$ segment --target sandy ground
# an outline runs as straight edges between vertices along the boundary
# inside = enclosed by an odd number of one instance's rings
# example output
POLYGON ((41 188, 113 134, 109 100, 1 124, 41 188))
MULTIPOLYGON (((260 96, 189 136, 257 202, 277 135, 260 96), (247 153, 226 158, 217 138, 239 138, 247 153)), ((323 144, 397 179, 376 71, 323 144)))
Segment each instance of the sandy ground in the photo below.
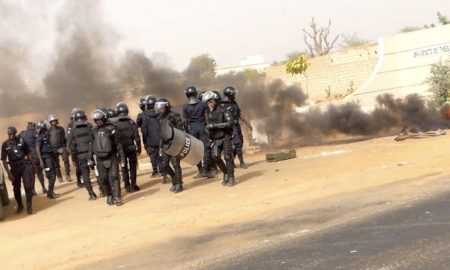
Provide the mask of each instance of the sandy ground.
MULTIPOLYGON (((390 137, 365 140, 351 140, 342 143, 298 148, 296 159, 275 163, 266 163, 264 153, 247 156, 249 168, 236 170, 238 184, 233 187, 222 187, 220 178, 194 180, 195 168, 185 166, 185 192, 172 195, 168 185, 163 185, 160 179, 151 179, 146 171, 141 171, 138 182, 142 188, 140 192, 125 194, 123 207, 107 206, 103 198, 93 202, 87 200, 87 191, 76 187, 76 182, 57 184, 57 192, 62 195, 60 199, 50 201, 40 194, 35 200, 34 207, 38 214, 31 216, 13 214, 15 202, 6 208, 7 218, 0 223, 0 260, 3 269, 187 269, 207 268, 208 264, 226 256, 241 254, 293 236, 314 234, 331 226, 342 226, 347 222, 407 204, 435 194, 449 190, 450 158, 446 147, 450 142, 450 135, 396 142, 390 137)), ((141 168, 149 167, 141 163, 141 168)))

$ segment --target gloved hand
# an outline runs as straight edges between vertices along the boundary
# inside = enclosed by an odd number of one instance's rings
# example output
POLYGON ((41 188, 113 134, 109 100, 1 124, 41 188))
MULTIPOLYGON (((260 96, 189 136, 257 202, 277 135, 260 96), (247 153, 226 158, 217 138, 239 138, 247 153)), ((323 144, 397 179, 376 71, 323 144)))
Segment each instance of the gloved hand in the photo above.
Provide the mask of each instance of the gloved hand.
POLYGON ((214 128, 214 125, 212 124, 207 124, 206 127, 208 130, 214 128))
POLYGON ((120 162, 120 166, 123 168, 124 168, 126 164, 124 163, 126 162, 120 162))
POLYGON ((88 166, 93 167, 94 166, 94 162, 92 160, 88 160, 87 163, 88 166))

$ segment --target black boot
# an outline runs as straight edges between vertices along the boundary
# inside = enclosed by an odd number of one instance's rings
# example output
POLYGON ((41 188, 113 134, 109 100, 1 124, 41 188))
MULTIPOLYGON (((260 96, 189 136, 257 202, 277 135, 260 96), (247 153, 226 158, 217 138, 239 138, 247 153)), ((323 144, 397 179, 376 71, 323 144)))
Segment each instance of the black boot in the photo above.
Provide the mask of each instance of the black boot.
POLYGON ((81 181, 77 181, 77 185, 80 189, 81 188, 84 186, 82 182, 81 181))
POLYGON ((122 200, 120 196, 115 196, 114 201, 116 206, 121 206, 123 204, 122 201, 122 200))
POLYGON ((229 176, 228 174, 224 174, 223 178, 222 185, 227 185, 229 176))
POLYGON ((92 191, 93 192, 89 194, 89 200, 96 200, 97 199, 97 195, 92 191))
POLYGON ((91 185, 90 186, 90 181, 88 186, 87 184, 86 187, 86 188, 88 192, 89 196, 89 200, 96 200, 97 198, 97 196, 94 192, 91 185))
POLYGON ((37 194, 36 190, 33 189, 32 192, 32 196, 37 196, 37 194))
POLYGON ((50 192, 47 192, 47 197, 50 199, 55 199, 60 197, 60 195, 52 191, 48 191, 50 192))
POLYGON ((167 183, 171 182, 168 175, 167 174, 163 174, 163 184, 167 184, 167 183))
POLYGON ((107 196, 107 201, 106 201, 108 205, 113 205, 114 204, 114 200, 112 195, 108 195, 110 196, 107 196))
POLYGON ((178 193, 182 191, 183 191, 183 187, 182 184, 176 184, 173 191, 174 193, 178 193))
POLYGON ((233 174, 229 175, 228 176, 228 180, 226 185, 231 187, 232 186, 235 184, 235 178, 233 174))
POLYGON ((21 205, 18 205, 16 209, 15 214, 20 214, 23 210, 24 209, 23 204, 19 204, 21 205))
POLYGON ((140 187, 135 183, 132 183, 130 189, 131 187, 131 191, 134 192, 140 191, 140 187))
POLYGON ((43 194, 47 194, 48 191, 44 186, 42 190, 43 194))
POLYGON ((31 215, 36 213, 32 210, 32 201, 30 200, 28 201, 27 202, 27 211, 28 215, 31 215))
POLYGON ((66 176, 66 180, 67 182, 71 182, 72 180, 70 174, 67 174, 66 176))
POLYGON ((103 187, 101 186, 99 186, 99 191, 100 197, 105 197, 106 195, 106 194, 103 187))
POLYGON ((240 168, 247 169, 248 168, 245 162, 241 162, 240 164, 240 168))
POLYGON ((131 189, 130 184, 125 184, 125 188, 126 192, 130 193, 131 191, 131 189))
POLYGON ((159 175, 158 170, 153 170, 152 175, 151 173, 151 178, 155 178, 159 177, 159 175))

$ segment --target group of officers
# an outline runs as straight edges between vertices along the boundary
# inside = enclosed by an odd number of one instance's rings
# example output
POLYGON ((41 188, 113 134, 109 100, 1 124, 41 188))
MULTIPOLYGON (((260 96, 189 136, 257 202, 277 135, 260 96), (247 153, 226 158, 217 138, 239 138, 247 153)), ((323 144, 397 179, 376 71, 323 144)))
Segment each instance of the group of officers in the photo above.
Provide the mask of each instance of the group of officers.
POLYGON ((128 106, 122 102, 118 103, 115 109, 104 108, 95 110, 92 114, 93 125, 89 123, 85 112, 79 108, 73 108, 67 131, 59 125, 58 119, 55 114, 50 115, 47 121, 29 122, 26 130, 19 134, 14 126, 7 129, 8 138, 2 145, 1 157, 5 171, 13 186, 14 197, 17 203, 16 213, 21 213, 24 208, 21 193, 21 186, 23 181, 26 197, 26 212, 33 215, 32 198, 36 195, 35 186, 35 176, 39 179, 43 191, 50 200, 60 197, 54 190, 56 178, 63 182, 59 160, 61 155, 64 162, 66 181, 71 182, 69 156, 70 155, 76 170, 77 183, 79 187, 85 187, 89 195, 89 200, 97 200, 97 195, 93 189, 90 177, 90 169, 95 170, 100 196, 105 197, 108 205, 122 206, 119 166, 127 193, 141 190, 136 183, 138 160, 143 145, 150 158, 153 170, 152 177, 162 176, 164 183, 172 183, 171 191, 175 193, 183 191, 182 171, 180 164, 180 156, 167 154, 163 149, 172 142, 161 134, 165 126, 183 131, 200 140, 204 147, 203 159, 197 164, 198 174, 193 178, 214 177, 218 167, 223 173, 222 185, 231 186, 235 184, 234 170, 235 166, 234 159, 238 157, 241 168, 247 168, 243 158, 243 137, 239 119, 252 130, 250 123, 243 115, 236 101, 237 90, 230 86, 223 89, 223 96, 217 91, 198 92, 194 86, 188 86, 185 91, 188 102, 183 105, 182 116, 172 110, 170 101, 166 98, 160 98, 150 95, 139 100, 139 106, 142 111, 135 121, 130 118, 128 106), (48 182, 48 189, 44 183, 44 172, 48 182))

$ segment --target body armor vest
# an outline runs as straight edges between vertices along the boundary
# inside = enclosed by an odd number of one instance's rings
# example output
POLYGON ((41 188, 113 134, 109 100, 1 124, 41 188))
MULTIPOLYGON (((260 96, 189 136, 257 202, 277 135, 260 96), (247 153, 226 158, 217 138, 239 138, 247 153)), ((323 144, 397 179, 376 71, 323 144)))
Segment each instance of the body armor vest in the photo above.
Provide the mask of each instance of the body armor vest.
POLYGON ((113 136, 116 131, 114 127, 112 125, 111 127, 107 126, 96 130, 95 132, 93 144, 93 150, 96 155, 101 158, 103 158, 107 157, 112 153, 115 151, 114 145, 113 136))
POLYGON ((91 129, 88 125, 84 125, 86 126, 74 127, 71 130, 73 138, 75 144, 75 148, 78 154, 84 153, 88 152, 89 148, 89 145, 92 138, 91 135, 91 129))
POLYGON ((58 126, 59 127, 53 128, 52 127, 49 131, 49 137, 51 146, 56 148, 57 147, 61 147, 65 145, 65 136, 64 129, 58 126))
POLYGON ((117 127, 119 134, 119 138, 120 143, 124 146, 129 146, 134 144, 135 134, 134 130, 133 125, 129 119, 123 119, 116 122, 115 125, 117 127))

